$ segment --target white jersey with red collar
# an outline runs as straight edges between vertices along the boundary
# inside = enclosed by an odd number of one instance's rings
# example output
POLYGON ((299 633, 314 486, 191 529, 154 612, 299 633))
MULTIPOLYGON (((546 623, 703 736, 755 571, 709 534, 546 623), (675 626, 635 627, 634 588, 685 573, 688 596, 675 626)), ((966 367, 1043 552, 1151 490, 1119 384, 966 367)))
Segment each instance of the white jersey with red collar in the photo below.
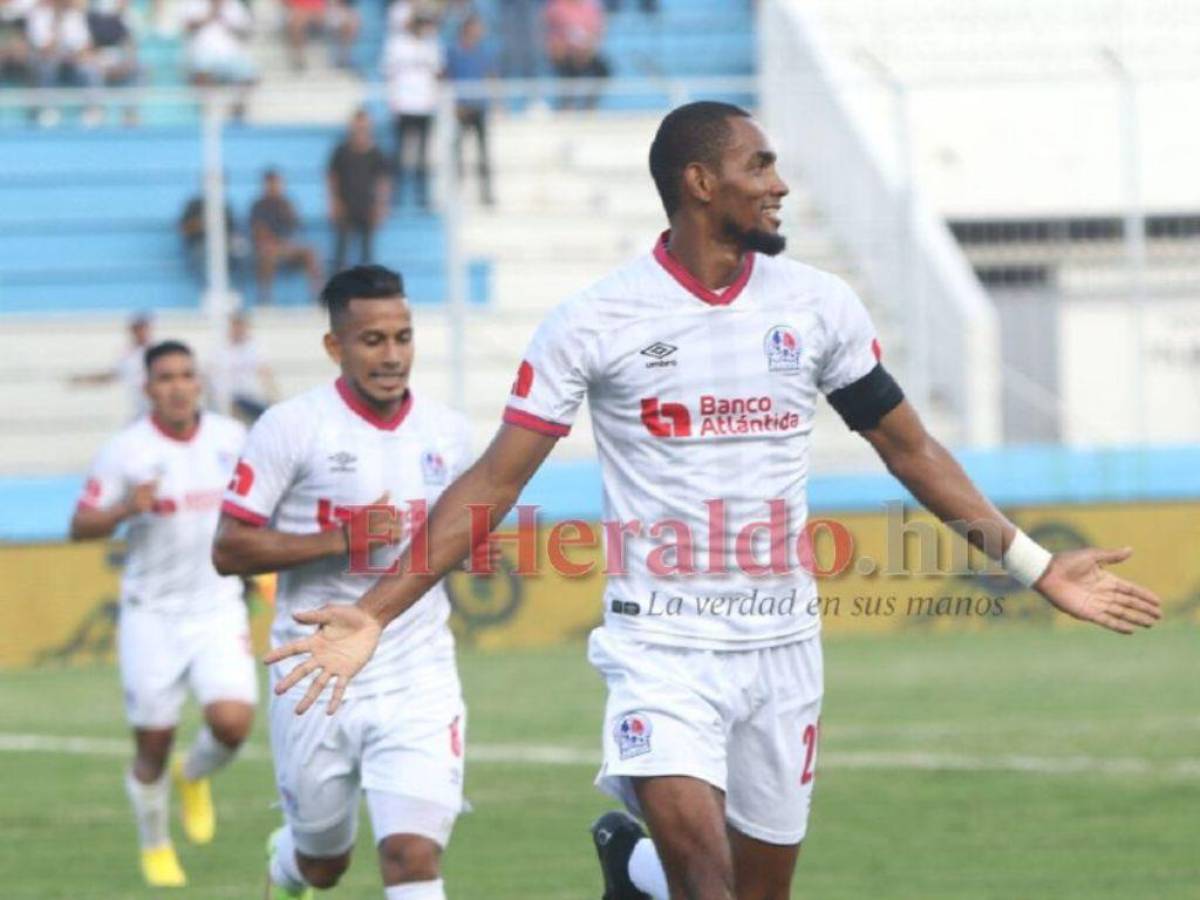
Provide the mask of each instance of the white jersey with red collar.
POLYGON ((858 296, 838 277, 788 259, 748 254, 736 281, 720 293, 707 290, 667 252, 665 234, 652 253, 638 258, 559 306, 539 327, 521 364, 504 421, 550 435, 566 435, 585 395, 588 399, 603 477, 608 579, 604 600, 605 626, 649 642, 722 649, 761 647, 802 639, 819 631, 815 581, 801 562, 799 539, 806 523, 809 444, 818 397, 854 383, 877 366, 879 350, 872 324, 858 296), (743 533, 742 560, 738 560, 739 533, 753 522, 768 522, 773 506, 780 525, 775 570, 756 574, 753 566, 771 563, 771 542, 766 525, 743 533), (613 539, 618 525, 624 530, 623 553, 613 539))
MULTIPOLYGON (((431 506, 438 496, 470 463, 468 425, 461 415, 433 401, 409 395, 403 407, 389 420, 379 419, 341 378, 270 408, 253 426, 223 506, 223 512, 250 524, 299 535, 342 526, 350 508, 370 505, 388 492, 390 504, 402 512, 411 511, 413 501, 431 506)), ((441 582, 412 607, 388 625, 372 658, 350 685, 346 696, 364 696, 396 689, 415 666, 435 658, 453 663, 453 640, 447 625, 450 603, 441 582)), ((296 624, 292 614, 332 603, 354 603, 374 585, 377 575, 350 573, 346 556, 339 555, 279 572, 272 646, 277 646, 312 632, 313 627, 296 624)), ((370 559, 372 567, 387 568, 407 546, 376 548, 370 559)), ((279 678, 292 668, 287 663, 274 667, 272 677, 279 678)))
POLYGON ((152 481, 158 482, 153 510, 128 520, 127 555, 120 587, 123 604, 172 614, 201 615, 241 603, 242 583, 238 577, 221 577, 212 566, 211 551, 223 494, 246 436, 245 428, 236 420, 205 411, 193 431, 183 439, 163 429, 151 415, 138 419, 109 440, 93 462, 79 505, 104 510, 125 499, 138 485, 152 481))

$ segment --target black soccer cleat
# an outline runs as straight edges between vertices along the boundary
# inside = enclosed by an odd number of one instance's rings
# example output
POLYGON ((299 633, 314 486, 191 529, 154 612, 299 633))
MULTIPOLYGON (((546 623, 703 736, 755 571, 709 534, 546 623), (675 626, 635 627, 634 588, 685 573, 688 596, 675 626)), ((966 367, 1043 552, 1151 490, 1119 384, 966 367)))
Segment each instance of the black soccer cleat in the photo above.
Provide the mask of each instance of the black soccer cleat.
POLYGON ((635 887, 629 876, 628 865, 631 855, 638 841, 646 836, 641 826, 633 817, 622 811, 611 811, 603 815, 593 823, 590 829, 597 852, 604 880, 604 892, 602 900, 651 900, 650 896, 635 887))

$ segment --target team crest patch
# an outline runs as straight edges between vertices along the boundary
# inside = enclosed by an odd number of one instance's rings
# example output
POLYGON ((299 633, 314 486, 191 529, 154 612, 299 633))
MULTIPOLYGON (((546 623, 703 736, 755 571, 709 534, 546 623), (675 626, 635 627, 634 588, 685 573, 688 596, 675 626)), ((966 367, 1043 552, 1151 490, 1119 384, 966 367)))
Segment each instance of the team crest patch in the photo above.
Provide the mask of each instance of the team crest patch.
POLYGON ((614 729, 614 735, 619 751, 620 759, 624 760, 649 753, 651 749, 651 738, 652 728, 649 718, 639 713, 632 713, 624 716, 618 721, 614 729))
POLYGON ((798 332, 792 327, 785 325, 778 325, 769 329, 764 339, 764 352, 767 358, 769 371, 795 372, 801 369, 801 348, 798 332))
POLYGON ((446 480, 446 469, 443 457, 438 452, 428 451, 422 455, 422 465, 423 477, 426 484, 443 484, 446 480))

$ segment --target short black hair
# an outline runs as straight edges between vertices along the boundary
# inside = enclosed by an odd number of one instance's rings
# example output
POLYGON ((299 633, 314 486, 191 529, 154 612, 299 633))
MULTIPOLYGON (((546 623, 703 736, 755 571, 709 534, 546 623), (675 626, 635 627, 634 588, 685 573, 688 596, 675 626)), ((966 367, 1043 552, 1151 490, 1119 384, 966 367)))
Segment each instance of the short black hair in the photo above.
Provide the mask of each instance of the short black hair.
POLYGON ((668 218, 674 215, 682 201, 682 175, 687 166, 698 161, 713 168, 719 167, 721 154, 729 142, 732 132, 729 120, 733 118, 751 118, 751 113, 736 105, 715 101, 698 101, 678 107, 665 116, 660 124, 650 149, 649 161, 651 173, 668 218))
POLYGON ((329 311, 331 328, 336 328, 339 320, 345 313, 350 302, 355 299, 377 299, 397 296, 405 297, 403 278, 400 273, 379 265, 359 265, 337 273, 327 282, 319 298, 329 311))
POLYGON ((177 340, 165 340, 154 344, 147 348, 144 353, 144 364, 146 372, 149 373, 154 362, 161 357, 173 354, 182 354, 190 357, 194 356, 193 352, 187 344, 177 340))

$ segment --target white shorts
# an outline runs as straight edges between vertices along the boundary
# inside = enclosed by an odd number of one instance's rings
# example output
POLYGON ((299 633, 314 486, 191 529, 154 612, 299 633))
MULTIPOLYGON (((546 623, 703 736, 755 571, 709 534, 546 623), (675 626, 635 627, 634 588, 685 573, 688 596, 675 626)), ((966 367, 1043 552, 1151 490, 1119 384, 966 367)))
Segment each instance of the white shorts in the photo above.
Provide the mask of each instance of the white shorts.
POLYGON ((307 857, 326 858, 341 855, 353 845, 357 829, 360 794, 365 790, 376 843, 393 833, 424 835, 445 848, 462 805, 466 711, 455 671, 421 684, 384 694, 347 699, 335 715, 328 716, 321 702, 300 717, 294 712, 298 696, 272 697, 270 712, 270 734, 277 784, 286 819, 293 832, 297 849, 307 857))
POLYGON ((121 605, 118 623, 118 656, 127 718, 132 727, 147 729, 168 728, 177 725, 188 686, 202 706, 218 701, 239 701, 254 705, 258 696, 255 661, 251 651, 247 611, 240 601, 209 615, 181 616, 121 605))
POLYGON ((759 650, 712 651, 643 643, 598 627, 591 633, 588 658, 606 679, 608 691, 603 737, 603 764, 595 784, 621 801, 636 815, 641 816, 631 777, 679 775, 702 779, 725 793, 727 824, 751 838, 778 845, 798 844, 806 834, 813 787, 823 686, 822 655, 819 637, 759 650))

